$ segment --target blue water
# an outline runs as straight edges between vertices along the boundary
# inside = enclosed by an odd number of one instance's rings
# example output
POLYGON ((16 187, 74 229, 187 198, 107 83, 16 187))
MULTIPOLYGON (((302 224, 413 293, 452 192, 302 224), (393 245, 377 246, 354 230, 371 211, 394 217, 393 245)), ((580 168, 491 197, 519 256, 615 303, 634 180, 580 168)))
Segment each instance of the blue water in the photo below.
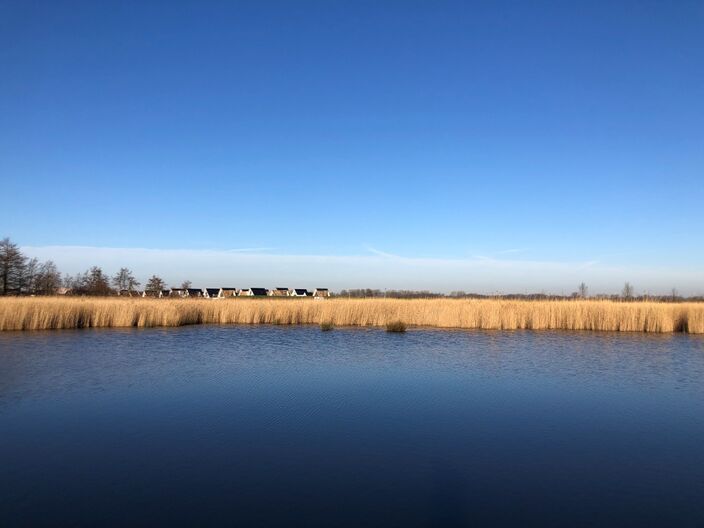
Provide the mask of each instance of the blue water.
POLYGON ((75 525, 404 526, 532 525, 575 526, 704 526, 704 338, 694 336, 593 333, 493 332, 414 330, 402 335, 375 330, 351 329, 322 332, 316 327, 237 327, 198 326, 173 329, 90 330, 0 334, 0 526, 75 525))

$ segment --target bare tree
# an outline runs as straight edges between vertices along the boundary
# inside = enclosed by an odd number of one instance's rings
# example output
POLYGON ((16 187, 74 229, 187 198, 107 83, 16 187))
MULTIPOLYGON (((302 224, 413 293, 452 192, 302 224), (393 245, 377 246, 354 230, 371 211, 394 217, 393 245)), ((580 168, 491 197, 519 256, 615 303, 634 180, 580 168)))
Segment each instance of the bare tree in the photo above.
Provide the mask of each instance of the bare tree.
POLYGON ((35 289, 37 293, 48 295, 54 294, 61 284, 61 275, 53 261, 47 261, 39 266, 35 282, 35 289))
POLYGON ((86 295, 109 295, 112 291, 110 287, 109 280, 100 267, 94 266, 84 273, 78 275, 74 278, 70 278, 67 282, 66 286, 72 288, 75 293, 86 295))
POLYGON ((578 289, 579 297, 583 299, 587 298, 588 294, 588 289, 587 285, 583 282, 579 285, 578 289))
POLYGON ((36 286, 35 284, 38 271, 40 264, 37 258, 32 258, 27 260, 26 260, 20 271, 17 287, 21 293, 27 293, 31 294, 35 293, 36 286))
POLYGON ((187 289, 191 288, 192 283, 188 280, 186 280, 182 282, 181 287, 183 289, 187 289))
POLYGON ((634 289, 632 285, 628 282, 626 282, 622 290, 622 298, 628 300, 632 299, 634 295, 634 289))
POLYGON ((671 299, 674 303, 675 302, 678 300, 679 296, 679 294, 676 288, 673 287, 671 290, 671 299))
POLYGON ((17 245, 11 242, 9 238, 5 238, 0 241, 0 293, 6 295, 9 291, 19 289, 22 279, 23 269, 27 258, 22 254, 17 245))
POLYGON ((146 290, 159 291, 166 289, 166 285, 164 281, 160 277, 153 275, 146 284, 145 288, 146 290))
POLYGON ((139 286, 140 282, 135 279, 131 271, 127 268, 123 267, 116 274, 112 279, 112 283, 115 288, 119 290, 127 290, 131 292, 139 286))

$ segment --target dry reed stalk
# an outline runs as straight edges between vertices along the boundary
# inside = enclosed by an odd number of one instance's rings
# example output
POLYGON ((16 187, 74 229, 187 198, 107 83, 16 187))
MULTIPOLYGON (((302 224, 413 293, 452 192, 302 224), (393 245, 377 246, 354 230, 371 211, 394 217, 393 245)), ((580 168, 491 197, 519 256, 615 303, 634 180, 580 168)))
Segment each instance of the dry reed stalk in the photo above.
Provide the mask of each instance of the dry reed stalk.
POLYGON ((35 330, 98 327, 142 327, 175 326, 206 323, 221 324, 281 324, 288 325, 329 323, 335 326, 371 326, 382 327, 393 321, 402 321, 411 326, 475 329, 589 330, 666 333, 673 332, 704 333, 704 303, 683 303, 677 304, 650 302, 568 301, 457 300, 453 299, 330 299, 322 302, 309 299, 228 299, 223 300, 84 298, 39 297, 35 298, 0 298, 0 330, 35 330))

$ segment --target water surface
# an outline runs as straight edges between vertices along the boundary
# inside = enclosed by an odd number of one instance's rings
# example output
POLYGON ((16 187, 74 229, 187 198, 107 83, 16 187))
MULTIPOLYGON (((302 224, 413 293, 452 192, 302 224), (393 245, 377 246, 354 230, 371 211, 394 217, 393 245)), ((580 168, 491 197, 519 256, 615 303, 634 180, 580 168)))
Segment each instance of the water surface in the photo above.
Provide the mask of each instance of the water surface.
POLYGON ((398 526, 493 524, 702 526, 704 522, 704 340, 701 336, 550 332, 490 332, 415 330, 403 335, 358 329, 323 332, 314 327, 199 326, 170 329, 90 330, 0 334, 0 525, 105 525, 398 526))

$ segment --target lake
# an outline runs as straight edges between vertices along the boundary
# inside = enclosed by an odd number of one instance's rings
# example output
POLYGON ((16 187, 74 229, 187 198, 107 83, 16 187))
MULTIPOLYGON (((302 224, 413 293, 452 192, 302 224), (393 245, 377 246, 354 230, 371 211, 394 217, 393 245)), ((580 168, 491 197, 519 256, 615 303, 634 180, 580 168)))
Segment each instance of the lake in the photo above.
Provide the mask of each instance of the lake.
POLYGON ((196 326, 165 329, 112 329, 0 334, 0 525, 110 525, 373 526, 453 526, 485 524, 541 525, 700 526, 704 523, 704 336, 595 333, 412 330, 405 334, 390 334, 377 329, 340 329, 323 333, 316 327, 250 326, 196 326))

